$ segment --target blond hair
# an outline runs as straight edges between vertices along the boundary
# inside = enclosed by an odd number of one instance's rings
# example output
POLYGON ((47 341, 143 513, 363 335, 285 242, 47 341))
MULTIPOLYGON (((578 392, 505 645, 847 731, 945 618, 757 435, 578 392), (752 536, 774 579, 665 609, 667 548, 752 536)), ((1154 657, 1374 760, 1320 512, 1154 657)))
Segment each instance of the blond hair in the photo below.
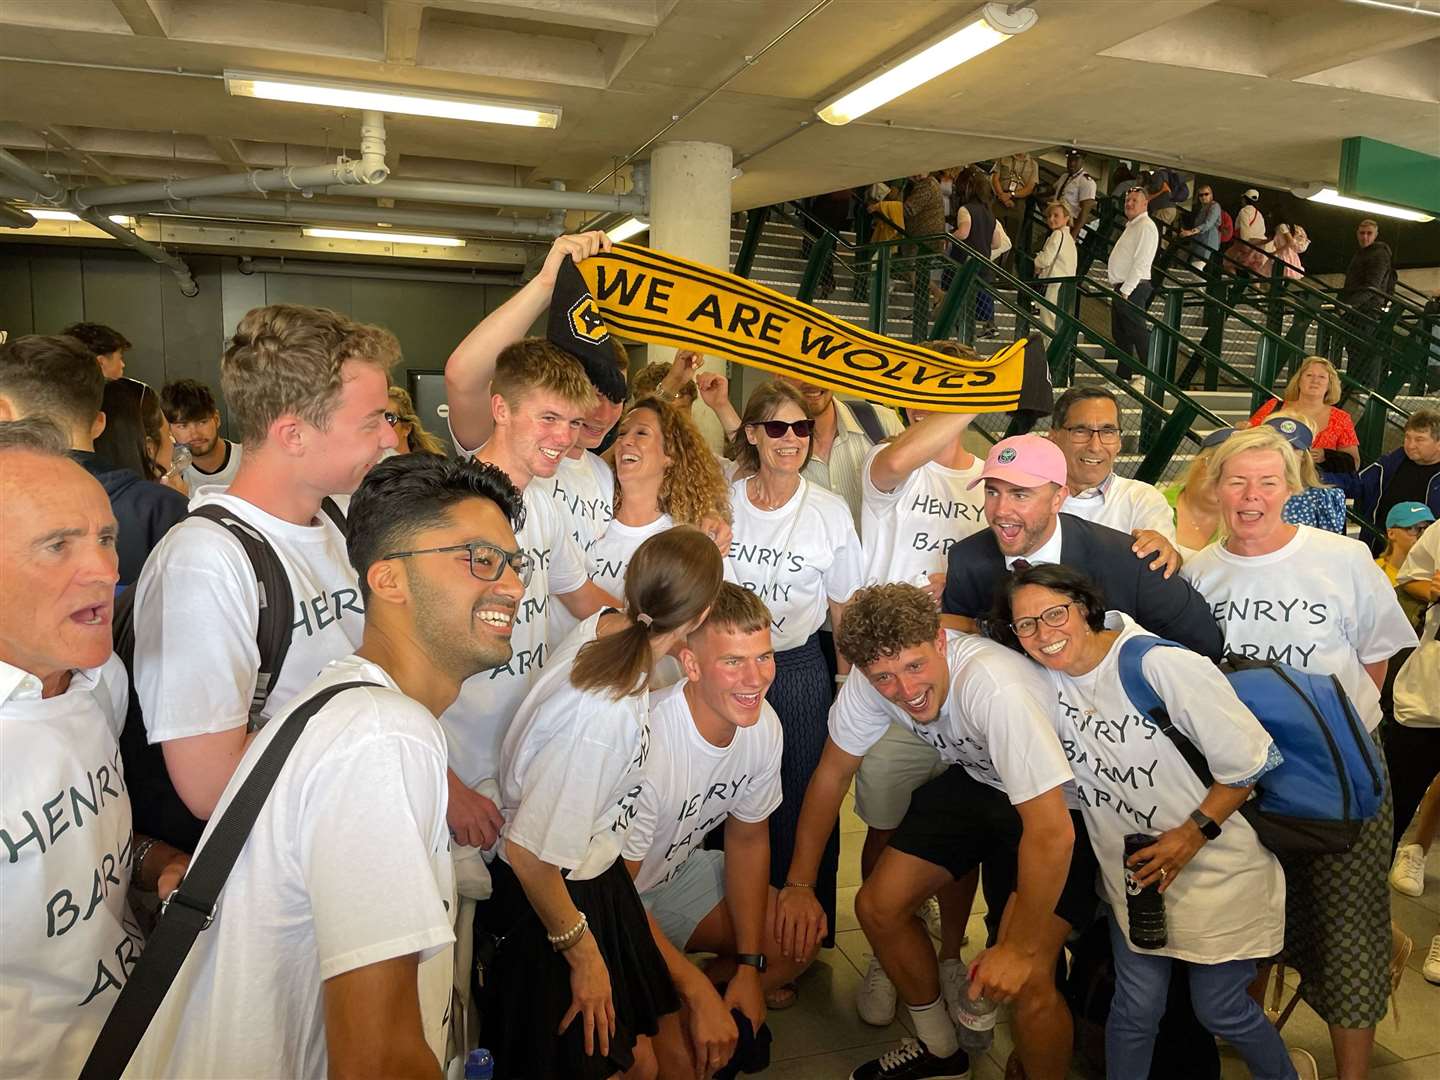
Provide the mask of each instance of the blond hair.
POLYGON ((449 455, 444 443, 425 428, 418 415, 409 392, 403 388, 392 385, 389 389, 389 398, 399 423, 409 424, 410 429, 407 438, 411 451, 433 454, 444 457, 449 455))
POLYGON ((1218 486, 1226 463, 1235 456, 1250 451, 1276 451, 1281 457, 1287 487, 1293 495, 1303 490, 1299 460, 1294 448, 1276 429, 1263 425, 1238 431, 1216 447, 1210 460, 1208 478, 1212 486, 1218 486))
POLYGON ((690 636, 711 629, 745 634, 754 633, 771 626, 771 613, 758 594, 731 582, 723 582, 706 619, 690 636))
MULTIPOLYGON (((718 462, 688 413, 655 396, 648 396, 635 401, 626 412, 627 416, 643 408, 656 414, 664 454, 672 460, 662 478, 658 496, 659 510, 670 515, 676 525, 695 525, 708 514, 714 513, 729 522, 730 518, 728 487, 718 462)), ((623 501, 623 489, 617 480, 613 509, 618 513, 623 501)))
POLYGON ((1297 367, 1294 373, 1287 382, 1282 393, 1282 400, 1286 403, 1298 400, 1300 379, 1309 367, 1318 364, 1325 368, 1329 377, 1329 386, 1323 400, 1326 405, 1335 405, 1340 399, 1342 391, 1340 378, 1334 366, 1327 358, 1315 354, 1304 358, 1297 367))
POLYGON ((1045 206, 1043 216, 1048 219, 1050 211, 1054 209, 1059 209, 1064 213, 1066 222, 1073 220, 1071 212, 1068 206, 1064 203, 1054 199, 1045 206))
POLYGON ((388 329, 357 322, 330 309, 281 304, 252 309, 242 318, 221 361, 221 384, 232 422, 246 447, 263 444, 274 421, 290 413, 322 430, 328 427, 343 388, 342 367, 351 361, 369 364, 387 374, 400 358, 400 343, 388 329))
POLYGON ((579 361, 553 344, 541 338, 526 338, 505 347, 499 354, 491 384, 491 393, 502 397, 513 410, 530 394, 538 391, 552 394, 581 409, 588 410, 596 406, 596 392, 579 361))

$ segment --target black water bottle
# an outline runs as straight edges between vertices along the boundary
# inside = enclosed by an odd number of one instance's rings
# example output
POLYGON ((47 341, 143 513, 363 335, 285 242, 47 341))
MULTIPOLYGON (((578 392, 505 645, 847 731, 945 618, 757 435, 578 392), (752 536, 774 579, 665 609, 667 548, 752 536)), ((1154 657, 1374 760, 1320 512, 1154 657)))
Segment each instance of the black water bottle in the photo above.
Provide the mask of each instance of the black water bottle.
POLYGON ((1134 833, 1124 836, 1124 869, 1130 942, 1138 949, 1154 949, 1166 946, 1167 938, 1164 898, 1156 882, 1141 888, 1129 864, 1130 858, 1137 852, 1153 845, 1157 838, 1147 834, 1134 833))

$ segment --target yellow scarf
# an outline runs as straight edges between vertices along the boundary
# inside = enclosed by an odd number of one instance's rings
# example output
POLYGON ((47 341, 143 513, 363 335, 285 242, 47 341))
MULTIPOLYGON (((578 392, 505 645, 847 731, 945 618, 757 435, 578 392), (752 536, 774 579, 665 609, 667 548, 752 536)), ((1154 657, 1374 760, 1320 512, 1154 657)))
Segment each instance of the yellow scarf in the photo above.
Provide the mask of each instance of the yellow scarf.
POLYGON ((733 274, 649 249, 618 243, 612 251, 587 258, 578 267, 607 328, 626 337, 722 355, 747 365, 869 400, 939 412, 1005 412, 1017 409, 1023 377, 1024 338, 988 358, 969 362, 864 330, 810 305, 733 274))

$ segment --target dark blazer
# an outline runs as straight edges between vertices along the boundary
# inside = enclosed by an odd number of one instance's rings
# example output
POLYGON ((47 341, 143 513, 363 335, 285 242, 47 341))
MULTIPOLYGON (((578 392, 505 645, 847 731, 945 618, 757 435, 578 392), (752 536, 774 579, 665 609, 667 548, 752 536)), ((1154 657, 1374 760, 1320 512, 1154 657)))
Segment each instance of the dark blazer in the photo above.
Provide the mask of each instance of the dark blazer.
MULTIPOLYGON (((1135 557, 1132 538, 1125 533, 1062 513, 1061 564, 1086 573, 1100 588, 1108 608, 1131 616, 1150 633, 1176 642, 1216 661, 1224 657, 1223 636, 1203 596, 1177 574, 1166 581, 1161 571, 1149 569, 1149 560, 1135 557)), ((942 611, 983 621, 990 614, 996 586, 1007 574, 1004 558, 989 527, 950 546, 942 611)))

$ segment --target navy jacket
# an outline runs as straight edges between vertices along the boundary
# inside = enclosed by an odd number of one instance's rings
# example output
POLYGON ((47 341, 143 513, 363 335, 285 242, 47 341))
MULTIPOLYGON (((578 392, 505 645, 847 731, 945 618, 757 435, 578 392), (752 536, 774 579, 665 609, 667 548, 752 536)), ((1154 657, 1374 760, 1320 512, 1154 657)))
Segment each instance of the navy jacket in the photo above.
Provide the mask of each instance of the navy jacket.
POLYGON ((144 480, 132 470, 118 467, 95 453, 71 450, 71 456, 102 484, 108 494, 118 526, 119 588, 127 586, 137 579, 145 560, 169 528, 187 515, 188 500, 177 491, 160 483, 144 480))
MULTIPOLYGON (((1099 587, 1109 610, 1118 610, 1134 618, 1147 632, 1176 642, 1217 662, 1224 655, 1223 636, 1204 597, 1177 574, 1168 579, 1132 552, 1133 539, 1127 534, 1068 514, 1061 514, 1061 564, 1086 573, 1099 587)), ((942 611, 981 620, 989 618, 996 585, 1009 573, 992 531, 988 527, 950 546, 942 611)))
MULTIPOLYGON (((1354 500, 1356 512, 1375 524, 1381 532, 1380 538, 1371 540, 1371 547, 1378 554, 1386 545, 1383 523, 1375 521, 1375 514, 1382 493, 1405 458, 1403 447, 1398 447, 1356 473, 1325 473, 1322 478, 1327 483, 1340 487, 1348 497, 1354 500)), ((1431 478, 1424 500, 1433 513, 1440 519, 1440 472, 1431 478)))

